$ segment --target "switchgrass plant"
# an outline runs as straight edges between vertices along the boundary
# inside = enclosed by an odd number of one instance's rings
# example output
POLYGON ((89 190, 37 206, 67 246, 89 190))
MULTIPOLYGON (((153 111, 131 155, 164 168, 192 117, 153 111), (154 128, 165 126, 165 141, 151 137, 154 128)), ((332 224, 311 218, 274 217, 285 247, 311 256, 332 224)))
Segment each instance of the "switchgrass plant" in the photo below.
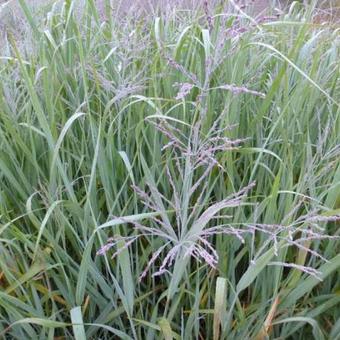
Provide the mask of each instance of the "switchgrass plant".
POLYGON ((20 1, 35 41, 29 54, 8 31, 7 37, 9 52, 0 62, 0 201, 0 285, 0 335, 6 338, 23 339, 114 339, 182 339, 315 338, 339 339, 339 226, 340 204, 339 31, 332 25, 315 24, 313 6, 305 8, 294 2, 286 14, 255 19, 235 2, 211 8, 208 4, 194 11, 169 9, 147 18, 130 13, 118 18, 107 0, 105 4, 105 22, 92 0, 85 2, 82 16, 75 9, 76 3, 70 0, 50 8, 43 22, 38 22, 24 1, 20 1))

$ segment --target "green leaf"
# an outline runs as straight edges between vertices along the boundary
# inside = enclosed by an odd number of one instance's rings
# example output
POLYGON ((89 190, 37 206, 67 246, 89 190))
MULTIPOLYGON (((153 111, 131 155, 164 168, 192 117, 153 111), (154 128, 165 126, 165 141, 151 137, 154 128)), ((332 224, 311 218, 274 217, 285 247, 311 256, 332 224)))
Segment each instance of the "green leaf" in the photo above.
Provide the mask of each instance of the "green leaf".
POLYGON ((167 319, 163 318, 161 318, 158 322, 158 323, 160 327, 161 331, 163 334, 165 340, 173 340, 172 330, 170 324, 167 319))
POLYGON ((291 318, 286 318, 282 320, 274 322, 272 325, 287 324, 285 323, 294 322, 301 322, 308 323, 312 326, 313 330, 313 334, 315 339, 321 340, 325 339, 323 334, 318 324, 314 319, 306 317, 289 317, 291 318))
POLYGON ((132 264, 131 264, 129 252, 125 245, 125 243, 122 239, 118 244, 118 260, 123 279, 123 289, 128 303, 130 316, 133 314, 134 298, 135 287, 134 284, 135 280, 133 278, 131 268, 132 270, 132 264))
MULTIPOLYGON (((296 288, 295 288, 285 297, 280 306, 281 309, 284 309, 290 307, 296 303, 302 297, 311 292, 314 287, 321 283, 316 277, 310 276, 303 280, 299 282, 296 288)), ((323 264, 318 270, 322 273, 319 276, 321 280, 326 279, 329 275, 335 271, 340 268, 340 254, 331 259, 328 263, 323 264)))
POLYGON ((226 312, 227 290, 227 282, 226 278, 218 277, 216 282, 215 299, 214 315, 213 328, 213 339, 215 340, 219 340, 220 338, 221 324, 223 319, 226 312))
POLYGON ((75 340, 86 340, 86 335, 84 326, 83 321, 82 313, 80 305, 76 307, 72 308, 70 312, 73 330, 75 340))
POLYGON ((256 279, 259 274, 266 266, 271 260, 273 257, 275 252, 273 248, 271 248, 264 254, 258 258, 255 262, 255 263, 250 264, 249 268, 247 270, 243 275, 237 285, 236 288, 238 294, 245 289, 250 286, 251 283, 256 279))
POLYGON ((15 290, 17 288, 25 283, 29 281, 38 274, 47 269, 45 264, 44 264, 40 262, 36 262, 16 281, 5 290, 6 293, 9 294, 15 290))
POLYGON ((86 285, 88 281, 88 274, 91 264, 91 254, 94 241, 94 237, 91 237, 86 246, 84 251, 79 269, 79 270, 76 289, 76 296, 75 294, 76 302, 79 306, 83 303, 86 289, 86 285))

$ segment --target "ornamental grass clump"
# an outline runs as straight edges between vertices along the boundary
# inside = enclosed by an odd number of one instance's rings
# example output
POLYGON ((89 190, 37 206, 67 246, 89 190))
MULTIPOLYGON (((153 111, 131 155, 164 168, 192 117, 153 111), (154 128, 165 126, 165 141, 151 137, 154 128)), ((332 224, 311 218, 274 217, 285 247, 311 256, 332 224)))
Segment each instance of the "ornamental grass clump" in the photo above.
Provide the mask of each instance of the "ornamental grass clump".
MULTIPOLYGON (((166 157, 165 176, 171 189, 170 196, 166 197, 159 190, 154 180, 146 174, 146 189, 142 190, 136 184, 132 187, 144 207, 151 213, 156 213, 150 218, 152 223, 148 226, 126 218, 124 222, 132 224, 137 235, 124 238, 125 249, 141 237, 155 237, 162 240, 160 247, 154 251, 144 270, 139 277, 139 281, 147 276, 149 270, 158 262, 158 268, 151 275, 155 277, 169 272, 178 286, 181 277, 190 258, 206 264, 213 269, 217 269, 219 255, 211 241, 217 235, 223 235, 235 237, 244 244, 247 238, 254 241, 258 233, 264 235, 266 239, 264 250, 268 247, 274 249, 275 258, 279 258, 279 251, 285 248, 290 247, 328 262, 326 258, 310 247, 312 241, 329 240, 335 240, 340 237, 326 234, 324 228, 320 226, 318 222, 340 221, 340 216, 320 216, 317 210, 301 216, 290 224, 281 224, 246 223, 242 221, 230 224, 227 222, 216 225, 216 219, 223 220, 232 218, 232 215, 219 215, 223 211, 242 206, 249 192, 255 186, 254 182, 218 202, 211 202, 211 193, 209 189, 207 180, 215 169, 222 173, 226 171, 218 160, 224 153, 239 149, 244 140, 232 140, 224 136, 229 127, 219 129, 219 124, 223 118, 222 114, 216 121, 206 135, 202 135, 202 119, 195 123, 192 128, 187 126, 184 122, 177 121, 177 127, 171 118, 160 117, 146 118, 152 125, 166 137, 167 143, 160 148, 164 154, 165 150, 172 157, 166 157)), ((274 260, 267 264, 297 269, 322 280, 318 271, 312 267, 294 263, 283 262, 274 260)), ((116 239, 110 238, 107 244, 101 247, 97 254, 102 255, 118 244, 121 238, 116 239)), ((237 88, 236 93, 244 93, 264 97, 264 94, 244 88, 237 88)), ((187 88, 192 88, 185 83, 180 90, 182 99, 188 95, 187 88)), ((217 88, 233 89, 235 86, 228 86, 224 85, 217 88)), ((251 261, 254 266, 261 252, 251 261)), ((119 248, 112 256, 113 259, 123 248, 119 248)), ((119 217, 123 222, 125 217, 119 217)))
MULTIPOLYGON (((227 152, 236 148, 242 142, 238 140, 233 141, 225 137, 220 137, 221 131, 209 131, 207 135, 211 137, 202 138, 200 131, 201 122, 196 123, 189 133, 188 138, 180 129, 171 124, 164 118, 159 118, 151 122, 154 127, 167 137, 168 141, 161 149, 171 154, 165 166, 165 175, 171 188, 171 197, 165 197, 159 190, 154 180, 146 180, 147 192, 134 185, 133 188, 143 205, 151 212, 159 213, 159 216, 152 217, 153 226, 145 226, 132 221, 135 230, 145 236, 154 236, 162 239, 163 243, 161 247, 155 251, 139 279, 147 276, 147 270, 158 260, 162 258, 160 267, 152 276, 157 276, 168 272, 174 262, 180 263, 183 271, 187 258, 191 257, 206 263, 215 269, 218 262, 218 254, 209 240, 214 234, 222 233, 231 235, 235 235, 243 240, 241 235, 246 231, 230 226, 223 226, 209 227, 209 223, 217 214, 225 209, 240 206, 247 193, 254 185, 253 183, 219 202, 209 204, 208 208, 204 207, 210 195, 207 179, 216 167, 220 171, 225 171, 218 161, 219 153, 227 152)), ((110 241, 100 249, 99 254, 103 253, 114 244, 110 241)))
POLYGON ((0 337, 11 339, 214 339, 339 339, 340 204, 340 107, 339 35, 334 23, 319 23, 317 8, 294 1, 284 12, 272 7, 264 14, 253 13, 253 1, 201 1, 202 5, 189 10, 190 0, 177 7, 167 0, 164 8, 149 6, 141 12, 136 1, 130 12, 126 2, 102 0, 99 9, 95 0, 50 1, 41 10, 43 21, 26 0, 19 0, 29 40, 6 28, 4 49, 0 49, 0 337))

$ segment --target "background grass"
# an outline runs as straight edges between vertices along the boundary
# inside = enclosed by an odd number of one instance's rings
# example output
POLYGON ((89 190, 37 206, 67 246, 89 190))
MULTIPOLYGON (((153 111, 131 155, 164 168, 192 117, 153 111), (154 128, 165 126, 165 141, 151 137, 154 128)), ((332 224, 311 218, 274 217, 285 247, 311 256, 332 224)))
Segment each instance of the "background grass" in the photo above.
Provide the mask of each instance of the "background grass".
MULTIPOLYGON (((245 140, 238 149, 219 153, 217 157, 225 172, 216 167, 204 181, 206 185, 200 208, 204 209, 255 181, 256 185, 240 205, 222 212, 233 217, 209 221, 210 226, 227 221, 232 225, 256 224, 289 225, 314 211, 324 217, 339 215, 340 201, 339 33, 335 26, 314 22, 314 7, 304 8, 295 2, 286 14, 257 23, 232 7, 192 11, 169 10, 147 19, 133 14, 118 19, 107 0, 105 13, 108 20, 103 23, 93 1, 87 1, 82 17, 74 9, 74 3, 68 0, 60 6, 49 7, 43 21, 38 21, 24 1, 20 1, 33 37, 29 50, 24 50, 10 33, 7 37, 6 54, 0 61, 0 218, 0 334, 6 338, 21 339, 85 338, 104 339, 202 338, 209 339, 227 336, 231 339, 270 338, 304 339, 308 337, 338 339, 340 332, 339 309, 339 243, 334 239, 306 242, 305 247, 323 255, 329 263, 298 248, 280 248, 277 261, 317 268, 323 281, 294 269, 267 265, 274 257, 274 248, 265 234, 257 233, 255 238, 247 237, 244 244, 237 238, 226 235, 212 236, 210 240, 219 255, 217 268, 213 269, 203 262, 176 260, 175 268, 184 267, 176 286, 170 285, 176 273, 170 266, 170 273, 157 277, 150 275, 158 270, 164 256, 153 264, 143 281, 137 281, 154 252, 163 244, 158 236, 144 235, 126 249, 122 240, 118 246, 123 250, 111 261, 112 251, 97 257, 96 252, 113 235, 127 237, 139 234, 133 224, 118 218, 124 216, 133 216, 146 226, 157 227, 131 186, 136 185, 147 191, 149 181, 167 200, 174 200, 175 191, 166 173, 167 166, 173 175, 176 189, 184 199, 187 188, 175 168, 173 151, 161 149, 170 141, 151 124, 150 116, 167 116, 187 124, 173 123, 182 134, 189 136, 197 118, 197 96, 203 92, 205 113, 201 133, 207 135, 217 119, 220 127, 234 126, 222 132, 223 137, 245 140), (196 87, 182 100, 175 100, 178 90, 176 83, 191 82, 192 73, 205 87, 216 88, 207 92, 196 87), (247 93, 217 89, 226 83, 264 93, 264 98, 247 93)), ((331 235, 339 235, 339 224, 335 221, 318 223, 331 235)), ((164 211, 175 231, 179 227, 171 207, 165 202, 164 211)), ((192 185, 202 176, 198 171, 190 180, 192 185)))

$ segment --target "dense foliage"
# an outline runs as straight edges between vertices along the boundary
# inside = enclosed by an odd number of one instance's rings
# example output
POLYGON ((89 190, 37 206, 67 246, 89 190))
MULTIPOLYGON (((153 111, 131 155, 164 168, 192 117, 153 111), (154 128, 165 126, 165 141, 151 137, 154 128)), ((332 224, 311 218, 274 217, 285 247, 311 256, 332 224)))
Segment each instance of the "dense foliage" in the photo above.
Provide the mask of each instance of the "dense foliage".
POLYGON ((146 18, 133 13, 118 16, 107 4, 104 15, 98 12, 92 0, 86 2, 82 15, 75 11, 72 0, 50 8, 43 21, 38 21, 24 2, 20 0, 33 37, 33 45, 26 50, 9 31, 0 62, 0 336, 10 339, 114 339, 181 339, 247 339, 251 338, 340 339, 340 265, 339 244, 340 186, 339 31, 332 25, 323 25, 313 20, 314 10, 295 3, 285 15, 254 19, 238 6, 217 7, 214 11, 206 6, 196 11, 166 10, 146 18))

